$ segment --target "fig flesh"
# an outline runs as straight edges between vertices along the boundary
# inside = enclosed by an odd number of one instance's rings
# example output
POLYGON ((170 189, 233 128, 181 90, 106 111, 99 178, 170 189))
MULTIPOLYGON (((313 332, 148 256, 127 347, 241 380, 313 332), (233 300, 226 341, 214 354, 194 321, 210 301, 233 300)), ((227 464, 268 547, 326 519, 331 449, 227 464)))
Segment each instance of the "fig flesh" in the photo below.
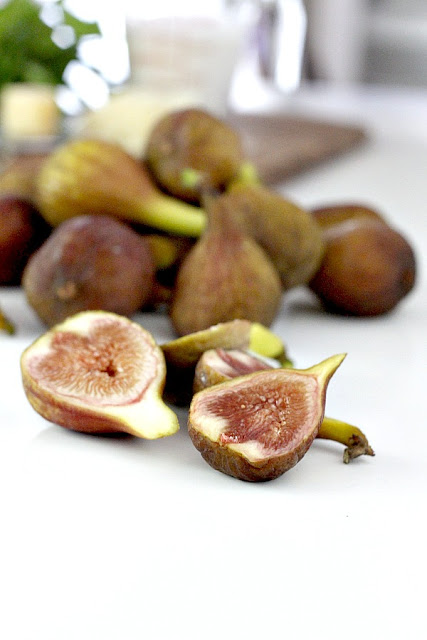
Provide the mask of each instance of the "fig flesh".
POLYGON ((116 314, 98 311, 87 311, 68 318, 64 323, 57 325, 39 338, 24 351, 21 357, 21 368, 24 390, 31 405, 44 418, 63 427, 80 432, 103 434, 121 432, 148 439, 154 439, 174 434, 180 427, 176 415, 161 399, 165 379, 166 369, 163 354, 150 333, 134 322, 116 314))
POLYGON ((192 441, 203 457, 214 469, 245 481, 264 481, 276 478, 297 464, 309 449, 319 430, 324 414, 327 387, 331 377, 344 359, 345 354, 338 354, 308 369, 302 370, 281 368, 262 371, 235 378, 196 393, 191 402, 188 420, 188 430, 192 441))
POLYGON ((236 319, 231 321, 217 324, 206 329, 183 336, 161 345, 167 364, 167 376, 166 393, 169 400, 175 404, 182 406, 188 405, 193 394, 193 384, 196 365, 204 352, 218 348, 229 349, 250 349, 263 356, 283 360, 287 359, 285 346, 281 339, 269 329, 258 323, 253 323, 243 319, 236 319))
MULTIPOLYGON (((209 387, 249 373, 278 367, 279 363, 269 359, 262 358, 250 352, 240 349, 212 349, 204 352, 198 361, 195 370, 193 388, 195 393, 209 387)), ((345 445, 343 456, 343 462, 348 463, 353 459, 363 455, 375 456, 374 452, 365 435, 359 428, 346 422, 325 416, 320 426, 316 437, 337 442, 345 445)))

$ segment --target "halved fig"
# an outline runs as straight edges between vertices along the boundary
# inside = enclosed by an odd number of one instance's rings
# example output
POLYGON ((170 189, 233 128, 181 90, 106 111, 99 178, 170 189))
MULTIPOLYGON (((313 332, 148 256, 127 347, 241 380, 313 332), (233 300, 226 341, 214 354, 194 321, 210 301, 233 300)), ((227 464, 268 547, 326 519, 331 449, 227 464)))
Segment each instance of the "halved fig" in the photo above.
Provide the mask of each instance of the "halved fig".
POLYGON ((345 357, 345 354, 338 354, 308 369, 302 370, 283 368, 261 371, 232 379, 196 393, 191 402, 188 420, 188 430, 192 441, 203 457, 212 467, 224 473, 246 481, 262 481, 274 479, 293 467, 306 453, 316 436, 323 421, 327 387, 330 379, 345 357))
POLYGON ((87 311, 71 316, 45 333, 26 349, 21 356, 21 367, 24 390, 29 401, 35 410, 46 419, 64 427, 81 432, 104 434, 118 432, 128 433, 142 438, 153 439, 173 434, 180 428, 177 417, 161 398, 166 375, 166 368, 163 353, 151 334, 139 325, 124 317, 113 313, 100 311, 87 311))
POLYGON ((193 389, 194 393, 209 387, 237 377, 258 371, 270 369, 274 368, 273 365, 248 351, 240 349, 227 349, 219 348, 209 350, 204 352, 197 363, 194 376, 193 389))
MULTIPOLYGON (((231 350, 221 349, 212 349, 203 353, 198 362, 195 369, 193 388, 194 393, 209 387, 243 375, 268 369, 277 368, 278 363, 275 364, 273 360, 259 357, 247 351, 236 349, 231 350)), ((343 463, 348 463, 353 459, 363 455, 375 456, 374 452, 365 435, 359 428, 346 422, 325 416, 320 426, 316 437, 331 440, 342 444, 346 447, 343 453, 343 463)))
POLYGON ((166 387, 168 399, 178 405, 184 405, 190 402, 193 391, 193 381, 196 364, 205 351, 218 348, 229 349, 249 349, 265 357, 276 358, 281 362, 288 362, 285 346, 281 339, 269 329, 262 324, 244 319, 237 319, 230 321, 216 324, 207 329, 188 334, 161 345, 167 364, 167 383, 166 387))

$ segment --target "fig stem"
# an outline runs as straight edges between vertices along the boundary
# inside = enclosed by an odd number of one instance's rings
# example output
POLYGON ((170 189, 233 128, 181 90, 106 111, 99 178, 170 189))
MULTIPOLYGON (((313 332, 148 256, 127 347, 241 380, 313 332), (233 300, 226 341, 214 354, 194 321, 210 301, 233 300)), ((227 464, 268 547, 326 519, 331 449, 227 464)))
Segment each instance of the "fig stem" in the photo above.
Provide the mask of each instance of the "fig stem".
POLYGON ((357 427, 348 423, 332 418, 325 416, 318 432, 317 438, 329 439, 340 443, 346 446, 343 456, 343 462, 347 464, 353 459, 363 455, 367 455, 374 456, 375 454, 368 441, 364 433, 357 427))
POLYGON ((0 309, 0 331, 3 331, 12 336, 15 332, 15 328, 14 326, 4 314, 0 309))
POLYGON ((199 237, 204 229, 206 222, 206 216, 203 210, 199 208, 169 196, 161 194, 156 194, 155 197, 142 201, 138 201, 136 211, 139 221, 149 226, 166 231, 172 234, 181 235, 192 237, 199 237))
POLYGON ((233 185, 237 183, 241 185, 247 185, 260 184, 261 181, 256 167, 253 163, 249 161, 244 161, 239 168, 239 172, 236 178, 232 183, 233 185))

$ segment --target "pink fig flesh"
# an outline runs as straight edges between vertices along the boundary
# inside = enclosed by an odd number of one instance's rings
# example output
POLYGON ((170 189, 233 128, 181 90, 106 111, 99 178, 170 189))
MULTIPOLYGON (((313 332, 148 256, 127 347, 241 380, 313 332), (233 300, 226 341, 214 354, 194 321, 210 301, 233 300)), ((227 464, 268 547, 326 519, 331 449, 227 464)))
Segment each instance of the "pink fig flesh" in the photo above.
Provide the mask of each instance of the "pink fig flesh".
POLYGON ((307 370, 285 369, 271 369, 236 378, 201 391, 194 396, 189 411, 188 428, 191 439, 204 458, 213 468, 243 480, 258 481, 274 479, 293 467, 306 453, 316 436, 323 419, 327 386, 331 377, 346 356, 341 353, 307 370))

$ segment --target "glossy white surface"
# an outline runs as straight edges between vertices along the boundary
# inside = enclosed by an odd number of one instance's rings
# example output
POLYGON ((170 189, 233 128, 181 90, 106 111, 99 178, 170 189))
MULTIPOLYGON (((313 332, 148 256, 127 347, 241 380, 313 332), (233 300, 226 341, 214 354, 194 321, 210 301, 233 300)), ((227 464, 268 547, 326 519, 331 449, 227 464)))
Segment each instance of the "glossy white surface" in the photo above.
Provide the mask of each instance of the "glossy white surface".
MULTIPOLYGON (((404 99, 375 100, 361 92, 349 117, 369 118, 373 135, 367 144, 280 186, 280 190, 308 206, 339 201, 363 201, 379 208, 412 241, 418 255, 419 275, 416 289, 391 315, 370 319, 339 318, 319 311, 308 293, 298 290, 287 297, 274 329, 283 337, 297 366, 306 367, 333 353, 345 351, 349 354, 329 386, 327 414, 358 424, 368 436, 377 456, 341 464, 342 446, 317 440, 302 461, 291 471, 271 483, 247 484, 213 471, 192 446, 186 433, 186 413, 180 410, 181 432, 168 439, 150 442, 129 438, 102 438, 73 433, 42 420, 27 403, 20 381, 19 355, 43 329, 18 290, 0 290, 0 306, 18 324, 16 337, 0 336, 0 517, 0 576, 1 596, 0 636, 6 640, 136 640, 222 638, 370 638, 424 638, 426 527, 425 523, 427 430, 425 405, 427 300, 426 261, 427 140, 409 133, 408 112, 427 113, 427 95, 399 111, 388 134, 378 123, 404 99)), ((171 335, 166 317, 143 314, 137 318, 162 341, 171 335)), ((306 99, 305 110, 324 114, 325 97, 306 99)), ((335 95, 332 112, 347 117, 346 100, 335 95)))

